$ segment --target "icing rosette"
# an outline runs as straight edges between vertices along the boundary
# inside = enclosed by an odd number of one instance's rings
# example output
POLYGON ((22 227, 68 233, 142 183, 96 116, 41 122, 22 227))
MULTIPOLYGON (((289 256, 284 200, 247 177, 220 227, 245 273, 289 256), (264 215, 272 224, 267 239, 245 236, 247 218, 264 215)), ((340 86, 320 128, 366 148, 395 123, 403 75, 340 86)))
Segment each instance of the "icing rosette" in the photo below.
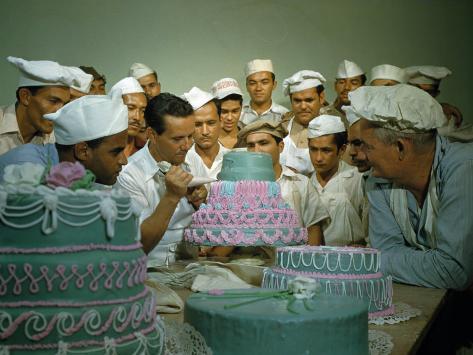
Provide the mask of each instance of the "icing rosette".
POLYGON ((5 184, 14 185, 18 185, 37 186, 41 183, 44 173, 45 169, 42 165, 36 164, 29 162, 22 164, 14 164, 6 166, 4 171, 3 178, 5 184))
POLYGON ((83 165, 78 162, 73 163, 71 162, 62 162, 52 167, 46 177, 46 182, 49 187, 53 188, 62 187, 69 188, 73 190, 80 189, 90 189, 92 185, 95 180, 95 177, 91 171, 85 169, 83 165))

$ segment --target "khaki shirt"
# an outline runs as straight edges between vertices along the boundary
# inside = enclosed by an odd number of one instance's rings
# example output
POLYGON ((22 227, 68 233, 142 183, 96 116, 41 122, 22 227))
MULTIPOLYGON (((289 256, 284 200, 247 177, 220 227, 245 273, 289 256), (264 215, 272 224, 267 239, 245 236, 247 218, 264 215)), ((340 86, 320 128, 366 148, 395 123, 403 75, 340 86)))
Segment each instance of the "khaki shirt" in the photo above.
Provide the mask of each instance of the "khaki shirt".
POLYGON ((288 109, 281 105, 272 102, 271 107, 266 111, 260 114, 259 114, 254 110, 251 107, 249 103, 243 105, 241 114, 240 119, 238 124, 240 128, 242 128, 247 125, 257 120, 262 119, 271 119, 277 121, 281 121, 283 115, 289 111, 288 109))
MULTIPOLYGON (((0 107, 0 155, 5 153, 10 150, 18 146, 25 144, 18 125, 15 108, 15 104, 13 104, 8 106, 0 107)), ((42 136, 34 136, 32 140, 27 143, 41 144, 54 143, 55 139, 54 134, 49 134, 42 136)))

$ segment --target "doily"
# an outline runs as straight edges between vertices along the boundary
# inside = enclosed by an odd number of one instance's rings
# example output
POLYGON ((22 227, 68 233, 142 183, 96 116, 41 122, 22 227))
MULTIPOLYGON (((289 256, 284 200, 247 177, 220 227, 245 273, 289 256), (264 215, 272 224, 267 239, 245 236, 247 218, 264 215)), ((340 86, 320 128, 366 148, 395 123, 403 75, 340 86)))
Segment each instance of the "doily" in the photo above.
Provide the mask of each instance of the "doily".
POLYGON ((211 350, 206 344, 205 340, 201 334, 193 327, 187 323, 179 323, 174 321, 164 320, 165 334, 165 349, 163 355, 211 355, 213 354, 211 350))
POLYGON ((394 324, 406 321, 421 314, 420 310, 402 302, 394 303, 394 314, 389 316, 374 318, 369 320, 369 324, 380 325, 390 324, 394 324))
POLYGON ((390 354, 394 346, 392 342, 392 336, 382 331, 374 330, 369 330, 368 337, 368 341, 369 351, 370 355, 386 355, 390 354))

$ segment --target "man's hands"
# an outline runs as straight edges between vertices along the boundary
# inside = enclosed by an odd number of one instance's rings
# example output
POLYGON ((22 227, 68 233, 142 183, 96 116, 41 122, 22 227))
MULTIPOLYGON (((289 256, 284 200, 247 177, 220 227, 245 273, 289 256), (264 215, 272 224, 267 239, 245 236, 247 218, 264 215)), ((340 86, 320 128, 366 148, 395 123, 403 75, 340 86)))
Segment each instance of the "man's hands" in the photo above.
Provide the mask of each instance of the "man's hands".
POLYGON ((441 103, 442 108, 444 113, 448 120, 449 122, 453 117, 455 125, 456 128, 460 127, 461 124, 463 120, 463 118, 462 114, 458 108, 454 106, 447 103, 441 103))
POLYGON ((200 185, 192 188, 188 188, 187 195, 186 197, 196 210, 200 207, 201 203, 203 203, 207 198, 208 192, 205 186, 204 185, 200 185))
POLYGON ((165 176, 166 194, 170 198, 176 201, 178 201, 183 197, 187 195, 188 186, 193 176, 185 171, 179 166, 172 166, 166 174, 165 176))

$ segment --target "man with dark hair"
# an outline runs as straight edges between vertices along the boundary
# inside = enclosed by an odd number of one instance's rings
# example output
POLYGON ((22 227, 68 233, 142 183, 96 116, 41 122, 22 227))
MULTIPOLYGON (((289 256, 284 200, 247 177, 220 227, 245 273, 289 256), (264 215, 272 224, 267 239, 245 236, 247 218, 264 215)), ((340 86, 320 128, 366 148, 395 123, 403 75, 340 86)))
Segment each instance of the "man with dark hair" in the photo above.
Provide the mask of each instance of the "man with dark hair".
POLYGON ((310 181, 317 190, 325 206, 329 212, 331 220, 322 226, 326 245, 344 246, 349 245, 360 245, 364 244, 366 236, 363 229, 361 220, 363 207, 362 175, 354 168, 345 163, 342 159, 347 143, 347 135, 345 127, 339 116, 321 115, 310 121, 308 128, 308 141, 310 158, 315 169, 310 181))
POLYGON ((189 166, 192 174, 196 176, 207 177, 216 179, 221 169, 223 161, 223 155, 229 151, 218 141, 221 128, 216 101, 213 95, 194 86, 189 92, 183 94, 183 97, 193 106, 195 119, 194 144, 191 148, 186 156, 186 162, 189 166))
POLYGON ((249 103, 244 105, 241 113, 240 122, 241 127, 260 119, 272 119, 276 121, 281 121, 282 117, 288 110, 284 107, 273 102, 272 99, 272 93, 277 86, 272 61, 268 59, 255 59, 247 63, 245 70, 246 82, 246 87, 251 99, 249 103))
POLYGON ((356 89, 361 86, 365 85, 367 79, 364 70, 355 63, 344 59, 339 65, 338 68, 335 81, 334 88, 337 94, 337 97, 333 103, 334 104, 328 106, 329 109, 336 109, 338 113, 337 115, 341 117, 346 127, 348 127, 348 123, 344 111, 340 108, 344 105, 349 105, 348 93, 356 89))
POLYGON ((139 82, 143 89, 149 101, 150 100, 160 94, 161 90, 161 85, 159 81, 157 72, 146 65, 141 63, 133 63, 129 70, 129 76, 134 77, 139 82))
POLYGON ((212 88, 212 94, 217 98, 217 102, 221 124, 221 127, 219 139, 220 143, 225 147, 231 149, 238 143, 238 125, 240 117, 242 111, 243 95, 237 81, 231 78, 223 78, 213 83, 212 88))
POLYGON ((174 252, 178 244, 182 240, 184 228, 190 224, 192 214, 195 210, 206 197, 206 188, 197 188, 193 190, 188 190, 192 177, 185 161, 186 154, 193 144, 193 136, 195 128, 195 120, 193 108, 188 102, 174 95, 167 93, 163 93, 150 100, 145 112, 145 119, 148 126, 148 142, 146 146, 129 158, 129 163, 124 168, 118 179, 118 184, 130 193, 132 198, 142 210, 140 218, 143 249, 158 263, 164 264, 174 260, 174 252))
MULTIPOLYGON (((78 71, 74 71, 69 67, 65 67, 51 61, 27 61, 23 59, 10 56, 6 59, 20 70, 20 78, 16 93, 17 103, 0 108, 0 155, 15 147, 27 143, 34 143, 45 144, 54 142, 53 127, 52 122, 43 119, 44 114, 55 112, 70 100, 70 86, 80 86, 78 71)), ((86 76, 83 72, 80 76, 86 76)))
POLYGON ((93 95, 105 95, 106 93, 105 84, 106 86, 106 78, 104 74, 99 74, 94 67, 90 66, 80 66, 79 68, 84 71, 84 72, 93 76, 93 80, 89 90, 88 94, 93 95))
POLYGON ((281 163, 297 172, 308 175, 314 170, 310 160, 307 142, 307 126, 312 119, 320 114, 325 97, 324 86, 325 78, 318 72, 307 70, 302 70, 294 74, 290 77, 284 80, 283 85, 284 94, 290 97, 291 101, 292 111, 283 116, 283 124, 287 129, 289 134, 284 140, 284 150, 281 155, 281 163))

